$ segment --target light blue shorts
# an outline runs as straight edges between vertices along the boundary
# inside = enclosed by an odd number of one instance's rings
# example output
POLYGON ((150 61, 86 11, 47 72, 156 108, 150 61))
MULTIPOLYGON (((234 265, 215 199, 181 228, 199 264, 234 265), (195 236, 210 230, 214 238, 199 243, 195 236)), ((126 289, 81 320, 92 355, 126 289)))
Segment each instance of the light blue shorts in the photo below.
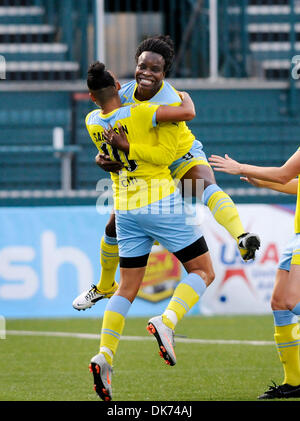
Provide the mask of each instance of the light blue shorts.
POLYGON ((282 269, 290 272, 290 268, 291 264, 300 264, 300 234, 294 234, 290 241, 288 243, 283 253, 282 254, 278 267, 278 269, 282 269))
POLYGON ((171 253, 177 252, 194 243, 203 236, 200 226, 188 224, 190 216, 190 208, 184 205, 182 198, 178 190, 175 193, 161 200, 144 207, 131 211, 115 211, 116 217, 116 227, 119 250, 119 256, 124 258, 139 257, 150 253, 154 242, 156 240, 171 253))
POLYGON ((172 179, 181 179, 186 172, 191 168, 197 165, 201 165, 210 166, 207 159, 206 155, 203 150, 203 146, 201 142, 197 140, 195 140, 191 148, 187 154, 173 162, 169 167, 171 173, 172 179))

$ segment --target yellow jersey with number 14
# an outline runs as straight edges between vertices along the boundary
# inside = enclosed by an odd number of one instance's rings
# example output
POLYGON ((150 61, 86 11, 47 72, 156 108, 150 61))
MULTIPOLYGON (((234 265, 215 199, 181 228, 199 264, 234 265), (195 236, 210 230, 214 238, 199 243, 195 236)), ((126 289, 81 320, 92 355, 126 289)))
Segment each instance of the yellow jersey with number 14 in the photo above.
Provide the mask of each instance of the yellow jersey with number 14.
POLYGON ((159 105, 145 104, 121 107, 108 114, 104 114, 98 109, 88 114, 86 118, 86 125, 91 138, 99 151, 104 154, 109 155, 111 160, 123 163, 124 167, 118 174, 110 173, 113 182, 114 206, 116 210, 131 210, 146 206, 163 198, 173 193, 176 189, 168 167, 174 160, 177 147, 177 138, 173 137, 171 142, 165 138, 162 131, 156 130, 156 111, 159 105), (130 145, 130 151, 129 155, 108 144, 104 138, 103 131, 111 125, 118 134, 118 123, 122 125, 130 145), (157 146, 143 153, 141 145, 150 144, 157 146), (143 159, 131 160, 130 155, 138 156, 143 155, 143 159))
MULTIPOLYGON (((300 186, 299 179, 300 175, 298 175, 298 182, 297 199, 296 205, 295 218, 294 223, 295 233, 300 233, 300 186)), ((300 147, 299 146, 298 151, 300 151, 300 147)))

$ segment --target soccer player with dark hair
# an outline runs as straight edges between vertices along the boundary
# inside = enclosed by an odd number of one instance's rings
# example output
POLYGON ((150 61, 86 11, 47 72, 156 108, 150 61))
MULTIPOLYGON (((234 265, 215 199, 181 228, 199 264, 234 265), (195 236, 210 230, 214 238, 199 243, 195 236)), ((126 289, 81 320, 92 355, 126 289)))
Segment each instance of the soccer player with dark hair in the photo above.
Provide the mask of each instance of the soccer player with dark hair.
POLYGON ((297 194, 297 199, 294 229, 294 234, 284 251, 278 266, 271 301, 271 307, 273 311, 275 332, 274 337, 278 352, 284 371, 284 379, 281 385, 274 384, 258 399, 272 399, 300 397, 300 359, 299 355, 300 343, 299 317, 300 313, 300 186, 299 182, 300 166, 300 148, 280 167, 264 167, 242 164, 232 159, 227 154, 224 158, 213 154, 209 159, 216 171, 222 171, 230 174, 243 175, 242 179, 258 187, 262 187, 289 194, 297 194))
MULTIPOLYGON (((257 235, 245 232, 236 207, 231 198, 217 185, 213 171, 208 162, 201 142, 196 139, 184 121, 183 121, 169 127, 165 133, 166 139, 172 141, 173 136, 178 136, 177 150, 170 168, 171 174, 174 179, 181 180, 182 194, 197 197, 209 208, 217 222, 221 224, 237 242, 242 258, 246 261, 254 258, 256 251, 259 247, 260 241, 257 235), (184 180, 192 180, 192 191, 187 190, 184 180), (203 180, 204 191, 199 192, 199 185, 198 180, 203 180)), ((135 80, 123 85, 119 92, 122 105, 139 104, 145 101, 160 105, 170 105, 176 107, 182 102, 178 93, 165 79, 166 74, 170 71, 175 55, 172 39, 168 36, 157 36, 144 40, 138 47, 136 53, 136 64, 135 80)), ((117 288, 115 276, 119 262, 114 213, 113 212, 106 226, 104 235, 101 241, 100 259, 101 265, 101 276, 98 284, 83 292, 73 302, 73 307, 78 310, 92 307, 98 300, 110 297, 117 288)), ((119 171, 122 167, 122 163, 112 162, 108 154, 102 153, 97 156, 97 163, 107 171, 119 171)), ((145 144, 135 151, 134 158, 141 159, 151 145, 145 144)))
POLYGON ((188 215, 181 195, 170 173, 168 166, 174 159, 177 147, 178 136, 170 137, 164 133, 172 123, 156 128, 157 122, 170 122, 192 119, 195 114, 194 105, 188 94, 184 93, 181 105, 177 107, 156 105, 147 103, 122 106, 118 91, 118 83, 102 63, 96 63, 90 67, 88 74, 88 86, 92 100, 101 108, 91 112, 86 118, 86 125, 89 133, 98 150, 109 154, 112 160, 122 162, 123 166, 119 173, 112 173, 116 227, 120 260, 120 285, 106 306, 103 319, 99 353, 92 358, 90 368, 94 378, 95 389, 100 398, 108 401, 112 399, 111 377, 113 360, 122 334, 127 314, 137 294, 144 276, 149 255, 155 240, 176 256, 185 268, 188 274, 178 285, 164 314, 150 319, 148 325, 149 330, 157 339, 161 355, 169 365, 175 365, 176 357, 173 346, 174 327, 201 297, 214 278, 214 273, 210 256, 205 240, 199 226, 187 224, 186 219, 188 215), (146 144, 152 146, 143 152, 143 159, 138 158, 140 150, 146 144), (115 132, 127 135, 114 137, 115 132))

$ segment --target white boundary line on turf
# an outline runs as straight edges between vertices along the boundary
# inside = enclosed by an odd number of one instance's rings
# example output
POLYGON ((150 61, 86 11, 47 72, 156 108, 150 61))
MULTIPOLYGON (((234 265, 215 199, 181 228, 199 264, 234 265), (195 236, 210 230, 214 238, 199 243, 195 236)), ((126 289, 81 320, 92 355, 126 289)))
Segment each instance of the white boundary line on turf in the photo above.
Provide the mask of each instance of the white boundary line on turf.
MULTIPOLYGON (((56 332, 34 331, 12 330, 7 330, 6 333, 8 335, 23 336, 37 336, 58 337, 86 339, 99 340, 100 338, 100 334, 77 333, 67 332, 56 332)), ((201 344, 214 344, 231 345, 233 344, 242 345, 263 346, 270 345, 274 346, 274 341, 264 341, 242 340, 204 339, 197 339, 177 337, 175 334, 175 342, 180 343, 185 343, 192 344, 190 343, 201 344)), ((141 336, 122 336, 120 340, 135 341, 142 341, 153 340, 153 337, 141 336)))

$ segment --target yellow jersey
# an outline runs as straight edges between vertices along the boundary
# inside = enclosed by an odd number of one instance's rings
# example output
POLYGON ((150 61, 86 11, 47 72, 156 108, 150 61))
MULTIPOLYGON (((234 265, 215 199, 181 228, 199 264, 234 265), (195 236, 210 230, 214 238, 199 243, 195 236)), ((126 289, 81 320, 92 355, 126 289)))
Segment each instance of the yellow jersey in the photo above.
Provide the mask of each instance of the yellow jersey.
POLYGON ((118 174, 111 173, 113 184, 114 204, 115 210, 131 210, 146 206, 163 198, 173 193, 176 189, 168 167, 174 160, 176 153, 178 136, 165 136, 171 124, 166 125, 166 129, 156 130, 156 111, 159 106, 147 103, 139 105, 125 106, 117 109, 107 114, 103 114, 100 109, 94 110, 86 116, 86 126, 91 138, 99 151, 110 156, 110 160, 122 162, 124 167, 118 174), (108 144, 105 139, 103 133, 104 129, 108 129, 110 124, 118 134, 118 123, 122 125, 130 145, 130 152, 127 154, 108 144))
MULTIPOLYGON (((195 137, 185 122, 178 122, 169 127, 165 135, 172 141, 171 137, 178 136, 178 140, 176 154, 174 158, 174 161, 182 157, 188 153, 192 146, 195 139, 195 137)), ((179 106, 182 101, 177 91, 167 82, 163 80, 162 86, 155 96, 147 101, 149 103, 159 105, 179 106)), ((137 87, 137 82, 134 80, 123 85, 119 93, 123 105, 140 104, 144 103, 146 101, 140 101, 135 98, 135 94, 137 87)), ((162 128, 171 123, 159 123, 157 127, 162 128)))
POLYGON ((295 229, 295 233, 300 233, 300 191, 299 174, 298 179, 298 183, 297 198, 296 207, 295 216, 294 225, 295 229))

